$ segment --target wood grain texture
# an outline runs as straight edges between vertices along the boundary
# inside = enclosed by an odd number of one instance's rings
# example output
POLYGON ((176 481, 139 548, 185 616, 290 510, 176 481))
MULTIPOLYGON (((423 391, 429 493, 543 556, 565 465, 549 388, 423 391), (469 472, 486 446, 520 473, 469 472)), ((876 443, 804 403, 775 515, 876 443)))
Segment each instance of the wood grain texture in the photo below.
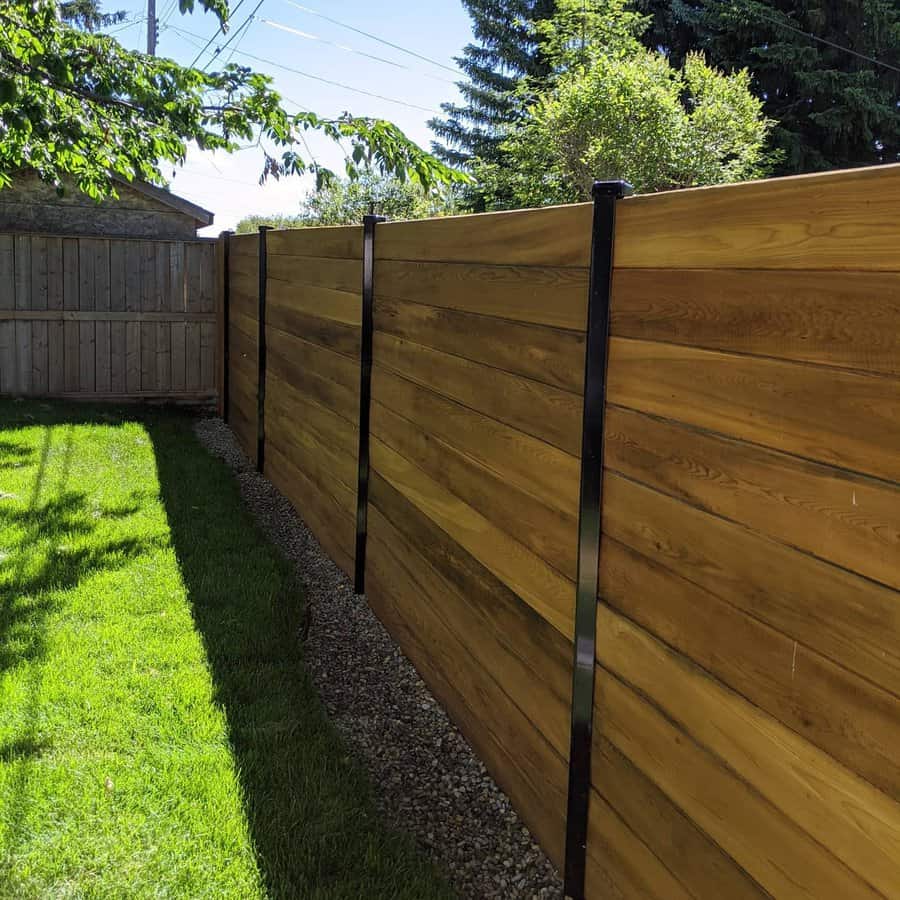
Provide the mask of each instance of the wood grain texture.
POLYGON ((295 284, 273 279, 267 282, 267 310, 271 316, 278 309, 316 316, 358 327, 361 322, 361 296, 359 291, 351 292, 303 284, 295 284))
POLYGON ((304 313, 281 306, 272 307, 270 311, 267 305, 266 316, 267 329, 277 329, 345 356, 354 361, 359 360, 360 344, 360 328, 342 323, 334 320, 304 313))
POLYGON ((585 331, 588 293, 588 273, 586 268, 558 268, 515 266, 457 264, 436 264, 427 262, 388 260, 383 257, 380 242, 376 254, 374 280, 377 297, 424 303, 437 307, 505 319, 578 331, 585 331))
POLYGON ((355 259, 362 259, 363 226, 352 225, 350 226, 332 226, 279 230, 272 230, 267 233, 267 253, 274 255, 282 254, 301 256, 328 257, 355 259))
POLYGON ((640 482, 790 545, 900 590, 900 487, 698 430, 611 405, 607 411, 605 465, 640 482))
POLYGON ((355 519, 346 511, 350 501, 346 496, 342 502, 335 501, 332 494, 323 492, 308 476, 275 446, 266 448, 266 475, 272 482, 292 503, 307 523, 326 552, 347 573, 352 573, 355 536, 355 519))
POLYGON ((608 379, 608 402, 682 422, 836 466, 893 481, 900 481, 900 392, 900 384, 896 379, 829 368, 723 353, 654 342, 616 338, 611 340, 608 379))
POLYGON ((494 265, 540 266, 548 267, 587 266, 590 246, 592 203, 494 213, 380 224, 377 230, 377 254, 379 259, 443 262, 483 263, 494 265))
POLYGON ((372 401, 381 404, 415 423, 426 432, 481 464, 513 486, 569 518, 577 516, 579 475, 580 467, 577 459, 561 450, 494 419, 490 418, 397 375, 378 364, 377 357, 373 372, 372 401))
POLYGON ((267 367, 269 372, 289 383, 311 399, 342 416, 349 422, 356 423, 359 409, 359 364, 346 357, 314 344, 273 329, 268 333, 268 348, 267 367))
POLYGON ((669 342, 731 352, 740 352, 895 375, 900 374, 900 272, 813 270, 784 271, 713 269, 616 269, 614 277, 611 327, 614 336, 669 342))
POLYGON ((812 872, 806 873, 796 863, 787 871, 793 881, 816 880, 821 884, 828 873, 848 885, 840 896, 875 896, 869 884, 888 896, 900 881, 900 859, 895 852, 900 844, 900 804, 861 780, 752 705, 735 696, 638 627, 601 604, 598 616, 598 658, 603 665, 653 701, 673 724, 683 729, 695 742, 713 753, 781 812, 768 812, 772 826, 768 832, 746 831, 732 837, 750 844, 736 859, 749 871, 788 849, 772 845, 781 815, 803 829, 803 840, 792 838, 798 854, 810 851, 812 872), (859 877, 859 885, 835 864, 833 854, 859 877), (808 841, 806 834, 820 843, 808 841))
POLYGON ((900 612, 894 591, 796 551, 608 471, 604 480, 603 532, 786 635, 900 697, 900 612))
POLYGON ((458 357, 403 340, 381 331, 374 334, 374 356, 379 365, 475 410, 544 441, 574 456, 580 455, 581 398, 575 394, 458 357))
POLYGON ((618 267, 898 270, 896 209, 900 200, 900 164, 639 196, 627 199, 618 205, 614 264, 618 267))
POLYGON ((375 297, 374 312, 376 330, 412 342, 579 394, 582 390, 584 374, 584 333, 520 323, 496 318, 383 297, 375 297))
POLYGON ((576 573, 577 519, 550 507, 512 485, 500 475, 466 455, 380 403, 372 406, 371 432, 419 467, 442 486, 538 555, 562 574, 574 581, 576 573))
POLYGON ((564 635, 571 639, 575 585, 530 550, 445 489, 433 479, 378 438, 374 437, 371 442, 371 465, 377 472, 498 578, 564 635))
POLYGON ((266 261, 268 279, 280 280, 295 286, 306 285, 316 286, 353 293, 361 292, 362 281, 362 264, 360 260, 280 255, 274 255, 266 261))
POLYGON ((687 735, 653 706, 607 670, 599 668, 596 687, 597 708, 603 711, 597 731, 653 780, 662 791, 773 897, 815 899, 824 897, 863 898, 873 900, 880 895, 787 817, 783 816, 753 788, 687 735))
POLYGON ((884 789, 890 796, 900 797, 897 766, 891 749, 900 738, 900 699, 746 613, 649 558, 609 538, 603 538, 600 590, 605 602, 715 676, 720 681, 855 772, 884 789))

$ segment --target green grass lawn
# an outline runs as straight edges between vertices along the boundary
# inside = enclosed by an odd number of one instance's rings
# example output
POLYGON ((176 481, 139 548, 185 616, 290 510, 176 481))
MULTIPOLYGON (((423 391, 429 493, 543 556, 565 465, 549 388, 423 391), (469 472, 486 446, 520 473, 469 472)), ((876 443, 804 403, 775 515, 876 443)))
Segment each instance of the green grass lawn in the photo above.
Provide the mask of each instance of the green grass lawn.
POLYGON ((259 898, 445 898, 451 892, 408 839, 385 828, 374 811, 370 786, 326 719, 303 665, 297 637, 303 604, 286 564, 244 513, 232 474, 196 442, 187 414, 0 401, 0 898, 259 898))

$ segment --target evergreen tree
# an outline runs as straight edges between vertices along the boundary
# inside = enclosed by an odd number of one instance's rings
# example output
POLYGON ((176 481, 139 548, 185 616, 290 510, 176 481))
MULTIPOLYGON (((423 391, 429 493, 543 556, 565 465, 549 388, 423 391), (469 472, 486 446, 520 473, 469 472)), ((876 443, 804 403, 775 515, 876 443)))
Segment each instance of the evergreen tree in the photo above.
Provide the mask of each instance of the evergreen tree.
POLYGON ((125 20, 127 14, 123 11, 108 13, 103 12, 99 0, 62 0, 59 5, 62 20, 90 32, 119 23, 125 20))
POLYGON ((677 65, 689 50, 704 50, 709 63, 731 71, 747 67, 754 75, 754 89, 763 100, 765 114, 779 122, 773 132, 773 145, 783 152, 778 174, 785 174, 899 161, 900 155, 900 4, 897 0, 668 0, 638 0, 637 7, 653 16, 653 26, 643 38, 650 47, 664 47, 677 65), (873 58, 886 65, 873 63, 863 57, 873 58))
POLYGON ((495 162, 502 156, 499 146, 503 139, 503 128, 519 116, 521 105, 514 91, 523 78, 541 78, 549 74, 549 66, 541 50, 533 24, 549 18, 555 8, 554 0, 462 0, 473 21, 473 32, 479 43, 467 45, 456 61, 468 78, 460 87, 465 103, 461 105, 450 103, 441 104, 446 118, 434 118, 428 123, 439 139, 432 144, 437 156, 454 165, 463 166, 474 157, 495 162))

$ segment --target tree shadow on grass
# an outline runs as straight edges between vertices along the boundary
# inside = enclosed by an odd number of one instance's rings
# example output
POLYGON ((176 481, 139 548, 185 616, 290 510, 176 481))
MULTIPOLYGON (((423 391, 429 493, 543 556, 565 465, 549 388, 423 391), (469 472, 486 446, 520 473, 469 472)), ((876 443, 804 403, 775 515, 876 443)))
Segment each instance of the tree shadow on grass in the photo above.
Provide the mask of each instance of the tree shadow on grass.
POLYGON ((328 722, 303 662, 300 640, 304 614, 301 592, 292 580, 291 568, 255 526, 242 504, 235 479, 223 463, 212 458, 188 433, 190 420, 160 417, 147 423, 156 456, 158 473, 172 538, 197 627, 203 638, 219 701, 224 708, 243 793, 245 813, 270 898, 450 898, 452 893, 406 837, 387 829, 376 812, 370 784, 328 722))

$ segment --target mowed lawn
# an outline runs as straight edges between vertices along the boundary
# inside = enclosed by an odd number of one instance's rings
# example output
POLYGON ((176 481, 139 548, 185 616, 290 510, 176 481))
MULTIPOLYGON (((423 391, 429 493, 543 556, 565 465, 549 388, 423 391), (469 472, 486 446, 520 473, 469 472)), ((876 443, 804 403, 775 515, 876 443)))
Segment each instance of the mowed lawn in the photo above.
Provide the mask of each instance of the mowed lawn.
POLYGON ((371 787, 329 724, 304 669, 299 640, 304 604, 288 568, 244 513, 231 472, 197 443, 187 414, 0 401, 0 897, 5 898, 423 898, 451 897, 449 890, 407 838, 384 827, 374 810, 371 787))

